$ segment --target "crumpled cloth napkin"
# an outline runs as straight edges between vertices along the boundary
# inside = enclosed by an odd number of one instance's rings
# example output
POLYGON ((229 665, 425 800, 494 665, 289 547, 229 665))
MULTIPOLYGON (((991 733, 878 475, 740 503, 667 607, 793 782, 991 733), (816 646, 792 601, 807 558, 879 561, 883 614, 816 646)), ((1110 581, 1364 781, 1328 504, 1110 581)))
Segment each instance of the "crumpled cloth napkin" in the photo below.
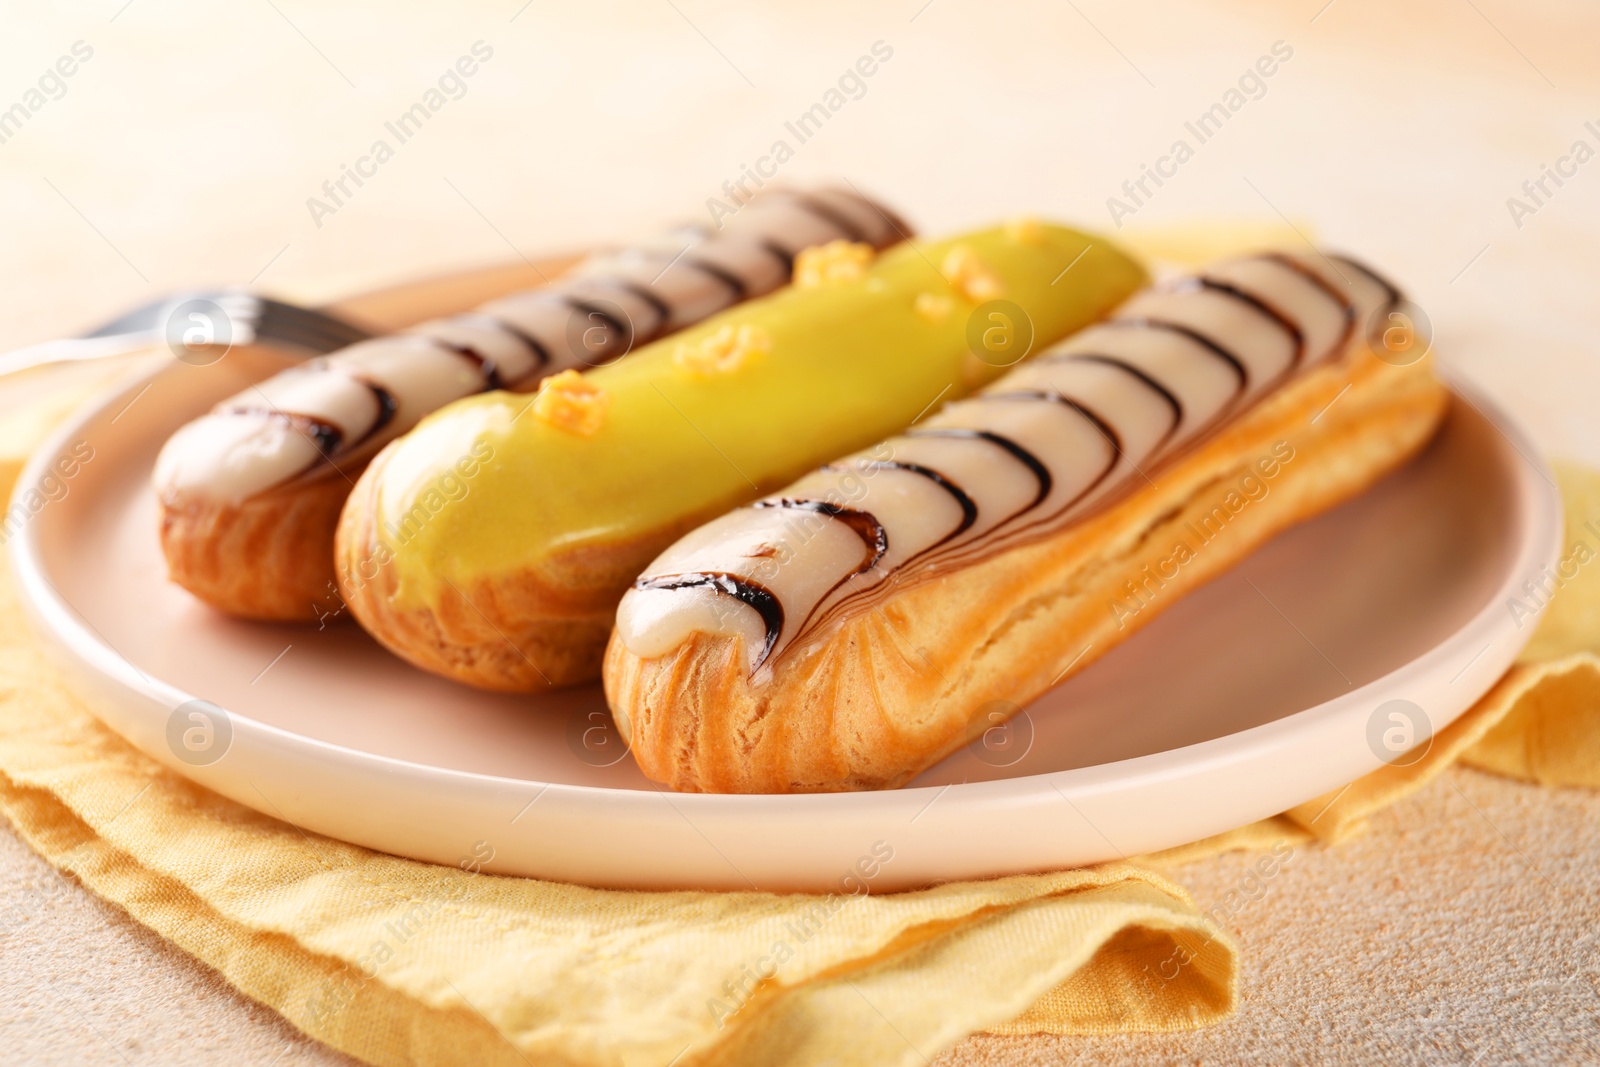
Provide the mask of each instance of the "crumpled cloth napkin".
MULTIPOLYGON (((1237 948, 1180 886, 1152 869, 1227 850, 1359 833, 1365 816, 1414 790, 1454 761, 1550 785, 1600 785, 1600 568, 1592 566, 1560 590, 1527 656, 1480 704, 1436 737, 1426 758, 1408 767, 1388 767, 1281 816, 1132 864, 948 885, 902 894, 842 895, 607 891, 478 873, 470 857, 457 869, 412 862, 313 835, 212 794, 140 754, 97 721, 46 666, 22 619, 9 574, 0 575, 0 809, 35 850, 313 1037, 371 1064, 782 1065, 919 1064, 973 1031, 1081 1033, 1177 1030, 1212 1024, 1230 1015, 1237 1001, 1237 948)), ((1594 537, 1583 524, 1600 518, 1600 473, 1562 468, 1570 544, 1594 537)), ((0 486, 16 477, 13 463, 0 468, 0 486)))

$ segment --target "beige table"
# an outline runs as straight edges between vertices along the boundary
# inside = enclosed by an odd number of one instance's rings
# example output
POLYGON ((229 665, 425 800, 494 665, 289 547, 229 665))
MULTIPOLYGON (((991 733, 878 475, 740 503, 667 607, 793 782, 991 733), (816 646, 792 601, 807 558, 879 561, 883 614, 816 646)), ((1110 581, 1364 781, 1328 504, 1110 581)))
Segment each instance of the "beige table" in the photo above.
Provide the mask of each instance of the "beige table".
MULTIPOLYGON (((1071 4, 813 3, 786 13, 698 0, 619 3, 580 12, 545 3, 320 7, 294 0, 232 5, 112 0, 75 14, 13 16, 0 42, 0 109, 11 107, 61 57, 92 49, 0 146, 0 349, 56 335, 181 286, 233 282, 307 299, 622 235, 697 210, 784 137, 794 150, 783 178, 845 177, 896 202, 927 231, 1028 211, 1112 227, 1106 201, 1184 137, 1196 152, 1125 221, 1132 227, 1200 216, 1292 223, 1391 269, 1427 309, 1447 364, 1499 393, 1549 450, 1598 462, 1600 161, 1589 161, 1534 200, 1522 189, 1583 141, 1600 150, 1600 13, 1576 3, 1439 0, 1396 12, 1371 0, 1199 6, 1078 0, 1071 4), (336 205, 325 192, 456 60, 480 40, 492 51, 461 92, 336 205), (804 145, 785 129, 880 40, 893 55, 804 145), (1202 145, 1186 129, 1281 40, 1294 54, 1202 145)), ((1302 848, 1262 898, 1232 920, 1244 951, 1244 1008, 1230 1024, 1193 1035, 1104 1039, 971 1039, 941 1063, 1382 1060, 1491 1063, 1599 1059, 1600 795, 1540 790, 1458 770, 1376 821, 1369 836, 1337 850, 1302 848)), ((295 1064, 341 1060, 229 990, 210 972, 55 874, 8 833, 0 833, 0 1038, 10 1062, 295 1064)), ((1235 888, 1251 860, 1232 856, 1181 871, 1205 907, 1235 888)))

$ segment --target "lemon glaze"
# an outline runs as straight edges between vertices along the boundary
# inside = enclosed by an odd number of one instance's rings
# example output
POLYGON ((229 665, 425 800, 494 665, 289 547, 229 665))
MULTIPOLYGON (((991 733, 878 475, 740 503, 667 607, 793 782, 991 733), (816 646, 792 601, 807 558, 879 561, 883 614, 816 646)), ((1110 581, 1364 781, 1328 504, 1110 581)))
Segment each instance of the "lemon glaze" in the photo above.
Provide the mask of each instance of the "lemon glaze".
POLYGON ((980 361, 968 345, 969 321, 981 303, 959 277, 950 280, 935 266, 952 258, 981 264, 987 275, 981 296, 1015 303, 1031 321, 1034 352, 1105 315, 1146 281, 1143 268, 1103 239, 1045 223, 1020 240, 1012 229, 997 227, 938 242, 901 244, 876 259, 858 278, 789 289, 746 303, 584 376, 611 398, 603 423, 592 434, 578 435, 533 416, 529 395, 493 391, 443 407, 390 447, 372 496, 374 543, 355 550, 391 569, 395 604, 405 608, 435 607, 447 588, 528 571, 557 587, 572 581, 574 553, 643 541, 669 542, 689 524, 770 492, 811 467, 870 444, 906 426, 938 402, 964 395, 1005 372, 1003 360, 980 361), (768 340, 765 353, 722 374, 691 373, 673 358, 681 346, 694 347, 728 326, 752 328, 768 340), (917 310, 930 296, 951 301, 951 314, 933 317, 917 310))

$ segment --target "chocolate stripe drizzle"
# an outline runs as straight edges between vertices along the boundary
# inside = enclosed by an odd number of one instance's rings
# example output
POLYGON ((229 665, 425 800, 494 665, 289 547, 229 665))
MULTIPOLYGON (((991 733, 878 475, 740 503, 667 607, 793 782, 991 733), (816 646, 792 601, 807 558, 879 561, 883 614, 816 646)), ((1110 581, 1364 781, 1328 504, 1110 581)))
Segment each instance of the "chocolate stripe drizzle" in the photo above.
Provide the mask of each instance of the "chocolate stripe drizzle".
POLYGON ((279 412, 276 416, 286 420, 308 435, 324 457, 329 457, 337 448, 343 436, 343 432, 336 426, 326 421, 295 413, 279 412))
POLYGON ((1049 402, 1065 406, 1075 411, 1093 426, 1105 439, 1111 448, 1114 466, 1115 459, 1123 454, 1124 450, 1120 435, 1109 421, 1085 404, 1054 389, 1040 389, 991 392, 980 394, 976 400, 1029 401, 1049 402))
POLYGON ((600 319, 603 324, 619 336, 628 337, 632 335, 631 323, 624 322, 596 303, 574 297, 564 296, 563 300, 573 309, 600 319))
POLYGON ((377 383, 363 377, 354 378, 369 389, 377 404, 377 415, 365 433, 347 447, 356 448, 368 438, 382 430, 394 417, 398 409, 398 404, 391 392, 377 383))
POLYGON ((1001 448, 1029 469, 1037 481, 1038 487, 1035 499, 1022 510, 1026 511, 1036 507, 1048 497, 1053 487, 1054 479, 1046 465, 1033 454, 1012 439, 991 431, 965 428, 930 428, 909 430, 904 436, 915 438, 951 438, 984 440, 1001 448))
POLYGON ((1234 284, 1203 276, 1199 276, 1177 283, 1173 291, 1206 291, 1218 293, 1236 301, 1255 311, 1278 328, 1289 338, 1293 347, 1291 367, 1297 366, 1303 360, 1305 345, 1303 330, 1291 318, 1267 301, 1234 284))
POLYGON ((796 253, 791 252, 769 239, 764 239, 759 242, 759 246, 781 262, 786 277, 792 277, 796 253))
POLYGON ((641 590, 696 588, 709 588, 724 595, 731 596, 755 610, 762 620, 766 632, 762 654, 753 666, 758 669, 771 653, 784 625, 784 611, 776 596, 763 586, 749 579, 723 572, 694 572, 637 579, 632 587, 641 590))
POLYGON ((1281 252, 1267 252, 1254 257, 1287 269, 1297 274, 1330 299, 1340 309, 1344 322, 1341 332, 1332 347, 1332 352, 1342 351, 1353 332, 1357 309, 1355 303, 1340 292, 1322 276, 1299 261, 1281 252))
MULTIPOLYGON (((1054 487, 1054 478, 1046 465, 1031 452, 1010 438, 991 431, 965 428, 930 428, 907 431, 905 437, 946 438, 986 441, 1000 448, 1027 468, 1037 481, 1038 489, 1033 499, 1016 511, 1008 515, 987 532, 989 534, 1037 507, 1047 499, 1054 487)), ((960 546, 951 546, 947 552, 942 550, 975 523, 979 512, 976 503, 962 489, 961 494, 971 505, 971 510, 959 527, 901 563, 897 570, 903 570, 914 562, 929 564, 951 553, 960 554, 960 546)), ((836 611, 864 594, 857 592, 834 606, 822 619, 831 618, 836 611)), ((947 477, 941 476, 943 487, 956 491, 959 487, 947 477)), ((985 394, 983 398, 992 398, 995 394, 985 394)), ((919 473, 928 470, 920 467, 919 473)))
POLYGON ((483 377, 486 389, 499 389, 505 387, 495 362, 489 357, 470 345, 455 343, 434 337, 434 342, 438 347, 466 358, 477 366, 483 377))
MULTIPOLYGON (((977 505, 963 489, 940 472, 916 463, 889 460, 873 461, 858 465, 860 470, 903 470, 928 479, 945 491, 955 500, 962 512, 962 517, 958 524, 938 542, 923 551, 924 553, 963 533, 975 523, 978 515, 977 505)), ((821 469, 829 471, 841 471, 849 468, 839 465, 828 465, 821 469)))
POLYGON ((1171 424, 1152 451, 1156 451, 1164 446, 1180 425, 1185 413, 1181 400, 1162 383, 1140 368, 1118 357, 1099 353, 1066 353, 1042 357, 1041 363, 1063 363, 1077 361, 1099 364, 1117 369, 1132 377, 1157 395, 1167 406, 1172 416, 1171 424))
POLYGON ((875 516, 868 512, 824 501, 788 498, 758 501, 751 507, 798 509, 827 516, 845 524, 860 538, 867 550, 862 562, 835 582, 814 604, 797 628, 797 633, 803 633, 822 604, 842 586, 873 569, 887 552, 889 545, 887 530, 875 516))
POLYGON ((500 317, 484 312, 467 312, 452 316, 451 321, 497 331, 513 338, 522 344, 534 357, 540 370, 550 362, 550 354, 543 344, 525 331, 500 317))
POLYGON ((1160 330, 1186 337, 1229 365, 1237 379, 1236 397, 1248 389, 1250 381, 1249 370, 1239 357, 1220 343, 1197 330, 1180 323, 1149 317, 1128 317, 1112 319, 1105 326, 1151 329, 1160 330))
MULTIPOLYGON (((1108 446, 1108 457, 1105 466, 1083 489, 1049 515, 1013 530, 1004 530, 1006 526, 1037 506, 1038 501, 1021 509, 986 531, 983 537, 993 539, 1013 538, 1028 531, 1047 525, 1072 509, 1096 490, 1113 473, 1125 451, 1121 437, 1109 421, 1084 404, 1054 389, 1022 390, 983 393, 973 399, 979 401, 996 400, 1022 402, 1043 402, 1057 404, 1074 411, 1098 431, 1108 446)), ((939 561, 941 566, 961 563, 977 554, 973 545, 955 547, 939 561)))
POLYGON ((861 226, 835 209, 806 195, 801 194, 793 197, 793 202, 807 212, 829 223, 838 229, 850 240, 856 242, 867 242, 868 236, 861 226))
POLYGON ((286 412, 276 408, 252 405, 242 405, 226 409, 232 414, 255 415, 286 423, 313 444, 319 455, 297 473, 297 477, 315 468, 325 461, 330 462, 345 434, 341 428, 328 421, 298 413, 286 412))
POLYGON ((351 375, 349 379, 369 390, 377 407, 372 421, 362 434, 351 436, 342 428, 326 420, 302 413, 285 411, 271 406, 245 405, 228 408, 229 413, 260 415, 285 422, 310 440, 319 453, 319 457, 310 463, 295 476, 300 476, 316 468, 323 461, 332 462, 334 454, 342 445, 347 449, 353 449, 378 432, 394 418, 398 409, 397 401, 388 389, 364 377, 351 375))
POLYGON ((1381 288, 1385 292, 1387 306, 1392 307, 1405 301, 1405 294, 1385 277, 1358 260, 1346 255, 1333 255, 1330 259, 1355 269, 1381 288))
MULTIPOLYGON (((1381 288, 1385 295, 1385 301, 1380 310, 1386 313, 1393 311, 1408 302, 1404 293, 1390 281, 1360 261, 1346 255, 1338 255, 1331 257, 1364 275, 1381 288)), ((1369 320, 1369 328, 1366 340, 1369 346, 1376 350, 1381 346, 1381 342, 1375 342, 1372 335, 1380 333, 1384 324, 1375 316, 1369 320)))
MULTIPOLYGON (((609 279, 599 279, 605 284, 634 296, 649 306, 657 315, 657 323, 663 325, 671 318, 672 309, 668 303, 647 286, 627 279, 609 279)), ((652 338, 659 330, 659 324, 656 330, 651 331, 652 338)), ((636 341, 644 341, 645 337, 636 337, 636 341)))
POLYGON ((858 569, 858 574, 874 567, 888 550, 888 536, 885 527, 871 513, 826 501, 789 498, 757 501, 752 508, 780 508, 806 511, 822 515, 837 520, 851 529, 862 541, 868 551, 864 562, 858 569))
MULTIPOLYGON (((955 526, 938 540, 904 560, 896 570, 902 570, 913 561, 920 560, 970 529, 976 522, 979 514, 976 502, 960 486, 940 472, 918 463, 892 460, 884 460, 853 464, 829 464, 820 469, 828 472, 900 470, 926 478, 948 494, 961 509, 961 518, 955 526)), ((818 600, 806 616, 802 626, 821 626, 869 590, 854 592, 830 607, 818 618, 813 618, 826 601, 826 596, 818 600)), ((841 584, 853 584, 859 573, 846 576, 841 584)), ((838 587, 837 583, 827 595, 831 596, 838 587)))
MULTIPOLYGON (((1054 487, 1054 476, 1040 459, 1013 440, 989 430, 932 428, 907 431, 905 437, 934 436, 985 440, 1001 448, 1028 468, 1040 485, 1033 500, 986 531, 981 541, 1010 541, 1057 520, 1095 492, 1112 475, 1125 451, 1121 437, 1109 421, 1086 405, 1058 391, 1041 389, 981 393, 972 402, 993 400, 1056 403, 1076 412, 1098 431, 1109 447, 1106 464, 1085 487, 1051 514, 1014 530, 1005 528, 1043 503, 1054 487)), ((974 525, 979 512, 976 503, 950 479, 921 465, 881 461, 861 465, 862 469, 909 469, 932 479, 962 502, 964 518, 957 528, 898 565, 896 572, 905 572, 913 563, 925 568, 957 566, 978 555, 984 546, 949 544, 974 525)), ((1187 325, 1150 317, 1126 317, 1105 324, 1124 328, 1155 329, 1185 337, 1210 355, 1226 363, 1236 377, 1235 401, 1249 388, 1249 370, 1240 358, 1216 340, 1187 325)), ((1127 373, 1162 398, 1173 418, 1152 454, 1164 446, 1180 425, 1185 409, 1172 391, 1148 374, 1118 358, 1095 353, 1066 353, 1042 358, 1063 361, 1075 359, 1106 364, 1127 373)), ((837 588, 859 576, 859 572, 847 576, 813 605, 793 640, 841 615, 879 586, 856 591, 818 613, 837 588)), ((824 470, 842 469, 831 465, 824 470)))
POLYGON ((699 271, 716 280, 728 288, 733 303, 741 302, 747 297, 748 289, 746 283, 735 274, 715 265, 690 256, 685 256, 682 260, 684 265, 699 271))

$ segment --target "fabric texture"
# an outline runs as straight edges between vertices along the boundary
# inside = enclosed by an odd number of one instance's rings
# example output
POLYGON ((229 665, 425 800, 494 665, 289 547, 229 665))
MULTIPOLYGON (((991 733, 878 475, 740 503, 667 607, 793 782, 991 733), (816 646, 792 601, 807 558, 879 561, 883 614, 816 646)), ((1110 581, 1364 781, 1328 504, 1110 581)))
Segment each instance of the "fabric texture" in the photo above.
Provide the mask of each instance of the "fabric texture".
MULTIPOLYGON (((1419 787, 1454 761, 1550 786, 1600 784, 1600 579, 1581 568, 1560 588, 1527 656, 1477 706, 1435 738, 1427 756, 1408 767, 1388 767, 1275 818, 1129 864, 941 886, 916 892, 849 896, 607 891, 478 873, 472 856, 450 869, 401 859, 313 835, 203 790, 139 753, 99 723, 46 666, 22 619, 9 576, 0 581, 0 806, 31 847, 308 1034, 372 1064, 915 1064, 969 1033, 1095 1033, 1188 1030, 1225 1019, 1238 999, 1238 952, 1223 930, 1158 869, 1228 849, 1272 849, 1315 839, 1334 843, 1360 831, 1367 816, 1419 787)), ((1600 537, 1600 473, 1562 468, 1570 545, 1600 537)))

